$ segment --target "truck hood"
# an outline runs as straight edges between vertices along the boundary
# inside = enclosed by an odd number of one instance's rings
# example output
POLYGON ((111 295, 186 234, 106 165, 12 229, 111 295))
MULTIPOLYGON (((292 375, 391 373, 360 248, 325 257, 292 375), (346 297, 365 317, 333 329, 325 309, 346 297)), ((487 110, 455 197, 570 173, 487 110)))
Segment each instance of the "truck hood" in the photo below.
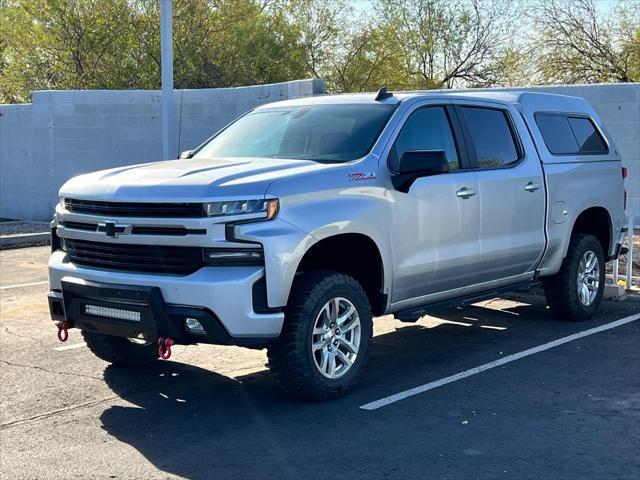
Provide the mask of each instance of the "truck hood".
POLYGON ((308 160, 277 159, 267 158, 227 158, 223 159, 184 159, 121 167, 91 173, 74 177, 64 184, 60 190, 60 195, 98 200, 143 201, 204 201, 214 198, 252 198, 264 196, 269 185, 276 180, 339 166, 335 164, 323 164, 308 160))

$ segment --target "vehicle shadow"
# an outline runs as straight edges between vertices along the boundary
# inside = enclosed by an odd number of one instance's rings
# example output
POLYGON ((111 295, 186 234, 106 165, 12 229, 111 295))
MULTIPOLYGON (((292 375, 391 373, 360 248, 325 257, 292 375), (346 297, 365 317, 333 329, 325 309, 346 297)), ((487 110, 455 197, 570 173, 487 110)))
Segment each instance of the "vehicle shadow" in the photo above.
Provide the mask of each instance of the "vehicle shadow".
MULTIPOLYGON (((282 394, 267 369, 234 379, 205 369, 176 362, 159 362, 146 369, 125 369, 109 366, 104 370, 104 378, 109 387, 122 398, 136 406, 110 406, 100 417, 104 430, 120 441, 132 446, 160 470, 187 478, 369 478, 387 475, 398 477, 397 464, 403 453, 395 447, 412 427, 410 419, 395 420, 393 428, 357 406, 425 381, 431 381, 494 359, 499 349, 509 349, 510 339, 517 341, 511 348, 518 350, 535 321, 552 320, 541 303, 518 305, 508 309, 508 313, 475 307, 437 311, 433 316, 446 322, 430 327, 399 324, 397 330, 375 337, 371 363, 358 389, 344 398, 325 403, 304 402, 291 399, 282 394), (381 461, 380 452, 388 452, 388 461, 381 461), (337 457, 337 469, 331 460, 337 457)), ((434 422, 444 413, 442 404, 428 406, 434 422)), ((420 461, 428 462, 428 451, 420 461)))

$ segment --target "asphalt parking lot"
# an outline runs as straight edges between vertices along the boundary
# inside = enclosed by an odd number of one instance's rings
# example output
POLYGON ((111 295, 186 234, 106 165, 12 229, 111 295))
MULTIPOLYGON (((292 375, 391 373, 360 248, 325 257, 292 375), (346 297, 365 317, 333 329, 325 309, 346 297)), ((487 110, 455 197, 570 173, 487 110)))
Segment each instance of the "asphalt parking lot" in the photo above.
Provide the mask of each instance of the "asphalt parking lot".
POLYGON ((0 479, 61 479, 236 478, 333 479, 412 478, 445 479, 635 479, 640 478, 640 324, 640 297, 632 296, 625 302, 605 302, 598 317, 586 323, 565 323, 552 317, 538 294, 518 293, 463 309, 446 309, 407 325, 386 316, 376 321, 372 360, 360 387, 347 397, 328 403, 307 403, 289 399, 281 393, 265 368, 266 356, 263 351, 205 345, 175 348, 172 360, 141 369, 116 369, 92 356, 75 330, 66 344, 60 344, 46 307, 48 247, 0 251, 0 479), (563 343, 477 373, 473 369, 567 336, 607 325, 606 329, 563 343), (421 393, 390 403, 379 400, 425 385, 421 393), (462 378, 439 381, 463 372, 462 378))

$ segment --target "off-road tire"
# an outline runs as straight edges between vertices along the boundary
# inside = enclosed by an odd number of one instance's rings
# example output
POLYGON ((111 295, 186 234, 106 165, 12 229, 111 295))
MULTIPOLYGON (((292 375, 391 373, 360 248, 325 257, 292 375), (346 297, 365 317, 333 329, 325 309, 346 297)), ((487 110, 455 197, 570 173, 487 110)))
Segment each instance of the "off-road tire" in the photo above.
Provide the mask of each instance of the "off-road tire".
POLYGON ((571 321, 584 321, 590 319, 597 311, 602 300, 605 282, 605 258, 602 246, 595 236, 587 234, 574 234, 571 238, 567 254, 558 273, 543 282, 547 303, 558 318, 571 321), (589 250, 596 254, 599 264, 599 284, 596 296, 590 305, 586 306, 582 304, 578 297, 577 284, 578 267, 583 256, 589 250))
POLYGON ((288 305, 285 310, 285 321, 279 341, 268 349, 269 367, 282 387, 289 395, 306 400, 324 401, 342 396, 358 381, 368 362, 372 333, 372 314, 368 297, 359 283, 351 276, 330 271, 318 271, 300 274, 294 282, 288 305), (317 316, 325 304, 335 297, 347 298, 355 307, 360 318, 361 328, 360 345, 357 356, 351 367, 343 376, 336 379, 330 379, 322 375, 315 365, 311 348, 312 333, 317 316))
POLYGON ((125 338, 101 334, 88 331, 82 331, 82 335, 88 347, 93 354, 105 361, 117 366, 141 366, 150 363, 158 358, 158 352, 156 344, 152 343, 145 345, 137 344, 125 338))

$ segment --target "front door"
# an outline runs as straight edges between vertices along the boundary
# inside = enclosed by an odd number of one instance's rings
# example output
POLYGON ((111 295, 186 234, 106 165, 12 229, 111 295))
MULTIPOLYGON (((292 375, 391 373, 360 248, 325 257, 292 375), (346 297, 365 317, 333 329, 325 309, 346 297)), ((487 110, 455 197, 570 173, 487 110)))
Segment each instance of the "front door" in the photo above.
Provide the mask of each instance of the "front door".
POLYGON ((394 203, 391 235, 394 261, 394 285, 392 302, 407 307, 421 303, 425 296, 471 285, 476 281, 474 264, 480 257, 479 228, 479 209, 477 174, 469 169, 465 145, 452 106, 426 102, 407 114, 388 156, 388 166, 391 172, 397 169, 398 161, 404 152, 420 150, 440 150, 445 152, 449 167, 449 172, 416 179, 407 192, 392 191, 394 203))

